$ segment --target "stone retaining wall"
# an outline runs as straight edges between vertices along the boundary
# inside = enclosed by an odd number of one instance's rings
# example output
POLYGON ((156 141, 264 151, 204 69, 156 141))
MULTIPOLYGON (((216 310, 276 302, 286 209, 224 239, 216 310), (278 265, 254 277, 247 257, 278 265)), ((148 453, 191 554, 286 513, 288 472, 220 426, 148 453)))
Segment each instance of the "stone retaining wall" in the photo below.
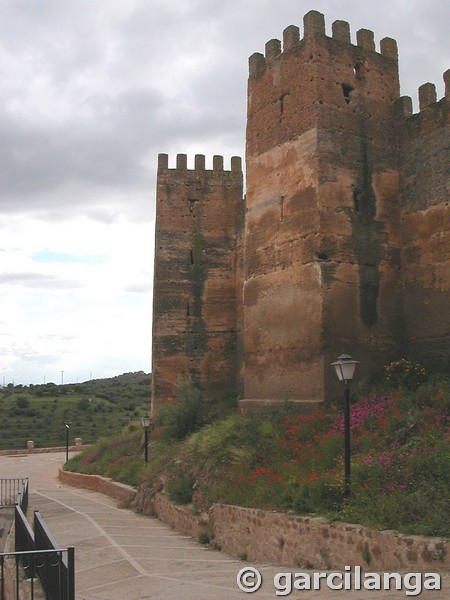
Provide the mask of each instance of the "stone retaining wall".
POLYGON ((76 473, 59 469, 59 478, 61 482, 71 486, 83 488, 102 493, 124 504, 132 500, 136 494, 136 490, 129 486, 116 482, 111 479, 96 475, 92 475, 76 473))
POLYGON ((104 493, 122 502, 133 501, 133 507, 143 514, 155 516, 178 531, 192 536, 197 539, 203 534, 208 534, 215 545, 233 556, 250 561, 262 562, 314 569, 342 569, 346 566, 358 566, 375 571, 392 571, 425 572, 450 571, 450 542, 444 539, 404 535, 391 531, 376 531, 357 525, 338 522, 331 522, 318 518, 303 517, 268 511, 214 503, 208 515, 195 515, 188 507, 174 505, 162 491, 162 484, 155 485, 152 489, 142 488, 136 490, 100 476, 79 474, 60 470, 59 477, 62 482, 104 493))
POLYGON ((154 504, 155 515, 162 521, 170 525, 178 531, 191 536, 197 539, 203 534, 207 534, 208 524, 208 518, 206 515, 202 516, 195 515, 185 507, 176 505, 171 502, 165 494, 159 493, 155 495, 154 504))
POLYGON ((378 531, 369 529, 362 526, 338 522, 328 522, 322 519, 295 516, 260 510, 220 504, 214 504, 210 512, 216 544, 230 554, 252 561, 265 561, 308 568, 337 569, 356 565, 376 571, 396 570, 421 571, 450 570, 450 542, 441 539, 404 535, 391 531, 378 531))

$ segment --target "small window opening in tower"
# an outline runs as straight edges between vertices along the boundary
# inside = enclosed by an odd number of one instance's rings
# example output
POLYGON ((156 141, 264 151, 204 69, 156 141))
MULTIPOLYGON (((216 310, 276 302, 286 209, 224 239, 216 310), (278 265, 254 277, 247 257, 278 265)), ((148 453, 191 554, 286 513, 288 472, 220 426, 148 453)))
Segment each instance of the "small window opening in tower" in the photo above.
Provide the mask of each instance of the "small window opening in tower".
POLYGON ((287 93, 280 96, 279 103, 280 115, 282 116, 284 112, 285 105, 284 104, 285 99, 287 95, 287 93))
POLYGON ((284 203, 285 197, 283 196, 281 196, 280 201, 280 222, 283 222, 284 220, 284 203))
POLYGON ((190 317, 190 306, 189 302, 186 302, 186 316, 190 317))
POLYGON ((190 251, 190 264, 193 265, 194 263, 194 256, 192 248, 190 251))
POLYGON ((353 72, 355 76, 359 79, 364 79, 366 70, 365 65, 360 62, 356 62, 354 65, 353 72))
POLYGON ((351 99, 350 95, 351 93, 354 89, 354 87, 348 84, 343 83, 342 86, 343 93, 346 103, 349 104, 351 99))

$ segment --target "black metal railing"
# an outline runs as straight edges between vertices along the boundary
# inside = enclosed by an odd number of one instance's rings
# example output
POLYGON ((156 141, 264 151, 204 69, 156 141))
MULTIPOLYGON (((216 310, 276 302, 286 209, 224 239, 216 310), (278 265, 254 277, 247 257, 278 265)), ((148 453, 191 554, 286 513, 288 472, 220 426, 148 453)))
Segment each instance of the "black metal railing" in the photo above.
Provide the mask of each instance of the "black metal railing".
POLYGON ((17 495, 16 501, 16 505, 20 507, 24 514, 25 514, 28 508, 29 483, 27 478, 22 481, 22 486, 20 490, 17 495))
POLYGON ((0 600, 22 600, 27 597, 31 600, 43 598, 42 591, 44 591, 45 600, 75 600, 74 590, 70 590, 62 578, 55 580, 54 573, 62 568, 67 563, 74 562, 74 552, 73 548, 53 550, 38 550, 26 552, 0 553, 0 600), (40 572, 49 574, 49 585, 45 588, 40 577, 40 572), (40 583, 35 576, 28 576, 26 572, 39 574, 40 583))
POLYGON ((63 549, 58 546, 42 516, 37 510, 34 514, 34 529, 30 526, 23 510, 17 502, 15 509, 15 553, 0 554, 1 567, 0 594, 0 600, 20 600, 22 596, 20 590, 28 589, 28 594, 32 600, 38 589, 43 589, 46 600, 75 600, 75 552, 73 546, 63 549), (41 588, 36 583, 36 577, 40 580, 41 588))
POLYGON ((28 578, 32 578, 36 575, 33 569, 33 563, 26 558, 26 554, 35 550, 35 538, 34 533, 26 518, 24 513, 19 504, 16 504, 15 509, 14 525, 15 537, 15 551, 21 553, 25 553, 22 558, 19 558, 25 573, 28 578))
POLYGON ((20 478, 9 478, 7 479, 0 479, 0 507, 5 507, 14 506, 19 500, 19 496, 21 503, 23 500, 23 494, 26 493, 26 503, 28 503, 28 479, 20 478), (24 487, 26 487, 26 492, 24 492, 24 487))
POLYGON ((50 599, 55 600, 75 600, 74 587, 74 548, 70 546, 67 550, 67 560, 58 560, 58 554, 59 548, 43 518, 37 510, 34 514, 34 523, 35 545, 36 550, 44 550, 48 552, 50 559, 44 565, 37 567, 37 573, 44 589, 50 599), (54 550, 54 555, 50 552, 54 550))

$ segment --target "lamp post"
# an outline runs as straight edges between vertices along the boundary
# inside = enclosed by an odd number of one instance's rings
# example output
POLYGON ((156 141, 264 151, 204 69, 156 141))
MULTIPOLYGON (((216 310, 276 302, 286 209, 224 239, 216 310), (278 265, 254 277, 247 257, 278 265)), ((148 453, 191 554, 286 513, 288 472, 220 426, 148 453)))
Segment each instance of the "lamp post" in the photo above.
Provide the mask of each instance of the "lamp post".
POLYGON ((66 464, 68 461, 69 443, 69 436, 70 422, 66 421, 65 420, 64 424, 66 428, 66 464))
POLYGON ((148 462, 148 434, 151 422, 150 416, 146 415, 145 416, 141 418, 141 422, 144 429, 144 458, 146 465, 148 462))
POLYGON ((344 457, 344 497, 350 496, 351 482, 351 478, 350 457, 351 453, 350 436, 350 404, 349 383, 352 379, 357 365, 359 362, 352 359, 352 357, 346 354, 342 354, 332 365, 335 369, 337 377, 344 385, 344 448, 345 452, 344 457))

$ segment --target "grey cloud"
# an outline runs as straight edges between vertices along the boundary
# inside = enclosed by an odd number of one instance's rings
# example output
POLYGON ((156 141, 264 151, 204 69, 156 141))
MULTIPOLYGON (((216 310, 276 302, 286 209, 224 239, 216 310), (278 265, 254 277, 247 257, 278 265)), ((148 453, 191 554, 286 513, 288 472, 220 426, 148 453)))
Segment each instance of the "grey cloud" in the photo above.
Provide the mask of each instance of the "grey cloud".
MULTIPOLYGON (((302 17, 311 7, 297 0, 281 0, 275 5, 267 0, 216 2, 212 0, 136 2, 126 10, 122 2, 101 0, 95 2, 67 3, 49 0, 43 9, 26 2, 10 3, 0 26, 0 31, 5 60, 11 59, 10 82, 0 106, 1 161, 0 190, 4 211, 57 211, 49 218, 56 219, 77 209, 100 215, 100 220, 123 210, 135 214, 144 209, 149 216, 157 153, 172 150, 183 152, 186 146, 213 147, 217 153, 243 154, 245 129, 247 57, 255 51, 263 52, 265 42, 274 37, 282 38, 283 28, 292 23, 302 27, 302 17), (30 115, 14 109, 16 98, 24 98, 36 103, 36 110, 30 115), (17 56, 25 67, 30 64, 36 69, 16 76, 17 56), (46 114, 46 99, 51 106, 61 104, 61 114, 46 114), (27 96, 36 90, 41 94, 36 99, 27 96)), ((351 0, 331 3, 327 0, 317 0, 315 7, 324 13, 328 33, 334 20, 343 19, 350 21, 353 40, 358 28, 374 29, 376 41, 388 35, 399 40, 402 93, 416 95, 417 86, 430 79, 442 87, 442 71, 447 69, 449 4, 434 0, 425 4, 417 0, 399 1, 383 11, 382 4, 361 3, 351 0), (433 54, 432 67, 432 72, 426 72, 426 53, 433 54)))
POLYGON ((9 350, 8 349, 8 354, 11 354, 19 358, 24 361, 29 362, 37 362, 43 365, 56 363, 60 357, 57 355, 47 354, 47 355, 40 353, 29 345, 20 346, 20 345, 13 344, 9 350))

